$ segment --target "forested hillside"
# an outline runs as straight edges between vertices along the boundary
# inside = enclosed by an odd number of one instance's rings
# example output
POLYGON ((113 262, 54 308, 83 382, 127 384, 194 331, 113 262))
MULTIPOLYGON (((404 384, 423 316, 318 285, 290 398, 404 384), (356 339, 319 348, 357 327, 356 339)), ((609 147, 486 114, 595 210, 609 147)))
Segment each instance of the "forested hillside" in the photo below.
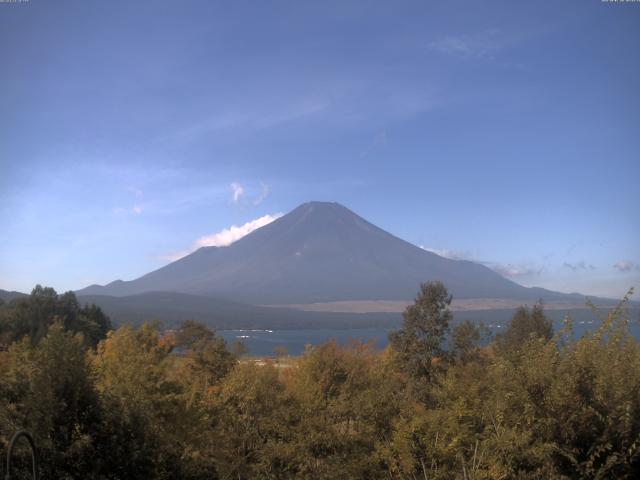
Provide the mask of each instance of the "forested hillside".
POLYGON ((605 317, 596 331, 574 339, 570 319, 563 330, 554 333, 541 305, 518 309, 507 330, 486 347, 478 347, 483 328, 468 322, 451 329, 450 296, 441 282, 423 284, 414 304, 406 309, 402 327, 390 335, 390 346, 382 352, 365 343, 342 347, 332 342, 312 347, 300 358, 277 357, 260 363, 237 357, 213 331, 195 322, 186 322, 176 331, 162 332, 154 324, 110 330, 110 321, 95 306, 80 307, 72 294, 57 295, 53 290, 39 287, 28 297, 0 305, 0 448, 3 454, 12 433, 23 427, 33 432, 39 451, 42 478, 149 479, 438 479, 640 478, 640 346, 630 334, 625 299, 605 317))

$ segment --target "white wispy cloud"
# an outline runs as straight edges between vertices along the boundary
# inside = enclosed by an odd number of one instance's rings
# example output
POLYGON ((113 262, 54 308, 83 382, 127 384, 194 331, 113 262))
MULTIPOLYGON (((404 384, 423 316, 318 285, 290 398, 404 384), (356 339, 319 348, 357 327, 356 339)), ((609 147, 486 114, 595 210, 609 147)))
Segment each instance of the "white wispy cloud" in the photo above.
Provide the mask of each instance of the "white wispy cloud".
POLYGON ((113 208, 113 211, 112 209, 113 214, 118 216, 125 215, 140 215, 143 211, 143 207, 140 205, 134 205, 134 206, 126 208, 118 207, 113 208))
POLYGON ((440 249, 429 247, 427 247, 420 245, 420 248, 445 258, 456 260, 466 259, 467 255, 463 252, 459 252, 447 249, 440 249))
POLYGON ((258 205, 264 201, 269 194, 270 190, 269 186, 263 183, 261 183, 261 192, 254 198, 253 203, 254 205, 258 205))
POLYGON ((232 182, 234 183, 231 183, 230 187, 232 191, 232 199, 233 203, 238 203, 245 192, 244 187, 240 184, 236 182, 232 182))
MULTIPOLYGON (((420 245, 420 248, 438 255, 442 257, 454 260, 467 260, 484 265, 505 277, 516 278, 527 277, 540 275, 544 269, 543 265, 527 264, 502 263, 489 261, 485 261, 474 259, 469 253, 445 249, 439 249, 420 245)), ((590 268, 596 268, 592 266, 590 268)))
POLYGON ((240 226, 233 225, 218 232, 199 238, 194 244, 196 248, 207 246, 212 246, 221 247, 229 245, 259 228, 268 224, 282 216, 281 212, 274 215, 266 215, 250 221, 240 226))
POLYGON ((242 184, 238 182, 234 182, 230 184, 231 194, 232 192, 231 200, 233 204, 245 206, 251 205, 255 206, 259 205, 268 197, 271 192, 271 188, 263 182, 259 182, 259 186, 254 183, 246 184, 242 184))
MULTIPOLYGON (((264 80, 270 87, 270 96, 266 100, 262 92, 253 92, 253 86, 247 86, 247 93, 241 98, 223 100, 214 113, 208 113, 199 118, 195 118, 193 124, 181 125, 156 139, 160 142, 189 143, 218 136, 237 139, 274 129, 274 135, 292 135, 291 128, 311 128, 314 132, 321 131, 323 135, 337 130, 342 132, 346 129, 357 131, 380 130, 385 125, 417 115, 433 109, 442 103, 442 93, 434 82, 394 77, 388 81, 374 81, 358 72, 342 72, 337 75, 323 73, 305 79, 309 90, 298 94, 293 91, 298 90, 283 82, 281 78, 264 80)), ((304 136, 310 134, 305 130, 300 130, 304 136)))
POLYGON ((272 215, 265 215, 239 226, 234 225, 211 234, 200 237, 195 241, 189 249, 165 256, 164 259, 174 261, 186 256, 200 248, 213 246, 218 247, 223 247, 228 246, 254 231, 268 224, 281 217, 283 213, 277 213, 272 215))
POLYGON ((616 262, 613 266, 614 268, 620 272, 640 271, 640 266, 637 265, 633 262, 629 260, 623 260, 616 262))
POLYGON ((160 140, 180 140, 191 141, 204 135, 226 133, 233 130, 241 130, 247 132, 253 132, 278 126, 296 121, 307 119, 323 112, 328 106, 325 100, 313 96, 292 99, 283 94, 284 101, 280 104, 250 105, 234 105, 223 111, 201 119, 196 123, 185 127, 164 137, 160 137, 160 140))
POLYGON ((501 275, 507 277, 516 278, 527 277, 541 274, 544 268, 542 267, 531 265, 506 264, 490 263, 485 263, 485 265, 501 275))
POLYGON ((140 215, 148 204, 148 202, 143 201, 144 193, 141 188, 133 187, 129 187, 125 190, 132 195, 137 198, 135 200, 131 199, 125 202, 127 203, 132 202, 136 202, 132 205, 127 207, 115 207, 112 209, 112 213, 117 216, 134 215, 140 215))
POLYGON ((297 120, 304 119, 324 111, 328 107, 327 103, 323 100, 315 98, 307 98, 297 102, 285 109, 277 112, 270 111, 266 114, 258 115, 252 119, 252 125, 257 129, 262 129, 269 128, 297 120))
POLYGON ((427 47, 434 51, 445 54, 452 55, 464 58, 487 59, 493 59, 495 54, 503 47, 503 43, 499 37, 499 31, 494 29, 490 29, 471 35, 451 35, 440 38, 429 43, 427 47))

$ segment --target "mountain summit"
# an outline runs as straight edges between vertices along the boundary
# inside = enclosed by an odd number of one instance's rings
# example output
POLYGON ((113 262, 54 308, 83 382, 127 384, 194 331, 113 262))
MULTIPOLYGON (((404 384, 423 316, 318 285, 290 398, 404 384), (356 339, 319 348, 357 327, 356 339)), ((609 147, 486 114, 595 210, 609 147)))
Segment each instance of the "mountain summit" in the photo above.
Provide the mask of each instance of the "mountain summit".
POLYGON ((154 291, 168 291, 217 297, 254 304, 293 304, 355 300, 410 300, 416 293, 420 283, 429 280, 441 280, 456 298, 561 299, 569 296, 537 288, 526 288, 505 278, 483 265, 468 261, 447 259, 413 245, 379 228, 338 203, 308 202, 226 247, 204 247, 185 257, 132 281, 116 281, 104 286, 91 286, 77 292, 82 295, 92 294, 122 296, 154 291))

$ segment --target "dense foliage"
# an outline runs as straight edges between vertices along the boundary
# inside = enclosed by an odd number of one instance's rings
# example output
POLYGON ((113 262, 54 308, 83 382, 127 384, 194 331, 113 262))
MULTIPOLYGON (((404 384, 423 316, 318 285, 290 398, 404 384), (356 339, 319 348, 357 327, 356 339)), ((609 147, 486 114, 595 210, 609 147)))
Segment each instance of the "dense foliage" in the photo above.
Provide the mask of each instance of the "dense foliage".
POLYGON ((356 343, 345 347, 332 342, 309 348, 301 358, 286 358, 281 351, 275 361, 239 360, 215 333, 195 322, 187 322, 175 332, 164 332, 150 322, 137 329, 125 326, 110 332, 108 319, 93 307, 79 307, 72 294, 57 295, 50 289, 36 288, 30 298, 0 305, 0 448, 4 449, 11 433, 21 427, 33 432, 40 451, 42 478, 151 479, 433 479, 640 478, 640 347, 629 331, 624 299, 592 333, 573 339, 571 322, 554 335, 541 305, 517 311, 510 328, 488 347, 478 347, 482 332, 469 321, 450 330, 449 296, 442 283, 423 284, 414 305, 406 310, 403 328, 391 335, 389 348, 378 352, 372 345, 356 343))
POLYGON ((59 296, 54 289, 37 285, 28 297, 16 299, 6 304, 0 303, 0 349, 5 349, 14 341, 19 340, 26 336, 34 345, 45 337, 51 326, 58 323, 66 330, 83 334, 83 343, 95 347, 98 341, 102 340, 111 328, 110 320, 99 307, 92 305, 81 306, 73 292, 67 292, 59 296))

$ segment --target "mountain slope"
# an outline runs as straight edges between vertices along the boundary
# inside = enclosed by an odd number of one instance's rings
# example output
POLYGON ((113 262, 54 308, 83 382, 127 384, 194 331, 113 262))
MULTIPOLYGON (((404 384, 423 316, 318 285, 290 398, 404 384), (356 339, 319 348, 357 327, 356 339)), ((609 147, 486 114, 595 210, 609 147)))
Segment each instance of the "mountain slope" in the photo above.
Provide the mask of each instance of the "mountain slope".
POLYGON ((0 299, 6 302, 8 302, 14 299, 19 298, 23 298, 28 296, 27 294, 15 291, 8 291, 0 289, 0 299))
POLYGON ((311 201, 300 206, 288 214, 248 235, 228 247, 205 247, 181 259, 132 281, 115 281, 103 287, 94 286, 78 291, 80 295, 95 294, 121 296, 153 291, 170 291, 198 295, 213 296, 254 304, 286 304, 371 299, 408 300, 414 297, 420 283, 429 280, 441 280, 456 298, 477 298, 560 299, 579 298, 535 288, 525 288, 501 276, 485 266, 469 261, 446 259, 402 240, 368 222, 340 204, 311 201))

